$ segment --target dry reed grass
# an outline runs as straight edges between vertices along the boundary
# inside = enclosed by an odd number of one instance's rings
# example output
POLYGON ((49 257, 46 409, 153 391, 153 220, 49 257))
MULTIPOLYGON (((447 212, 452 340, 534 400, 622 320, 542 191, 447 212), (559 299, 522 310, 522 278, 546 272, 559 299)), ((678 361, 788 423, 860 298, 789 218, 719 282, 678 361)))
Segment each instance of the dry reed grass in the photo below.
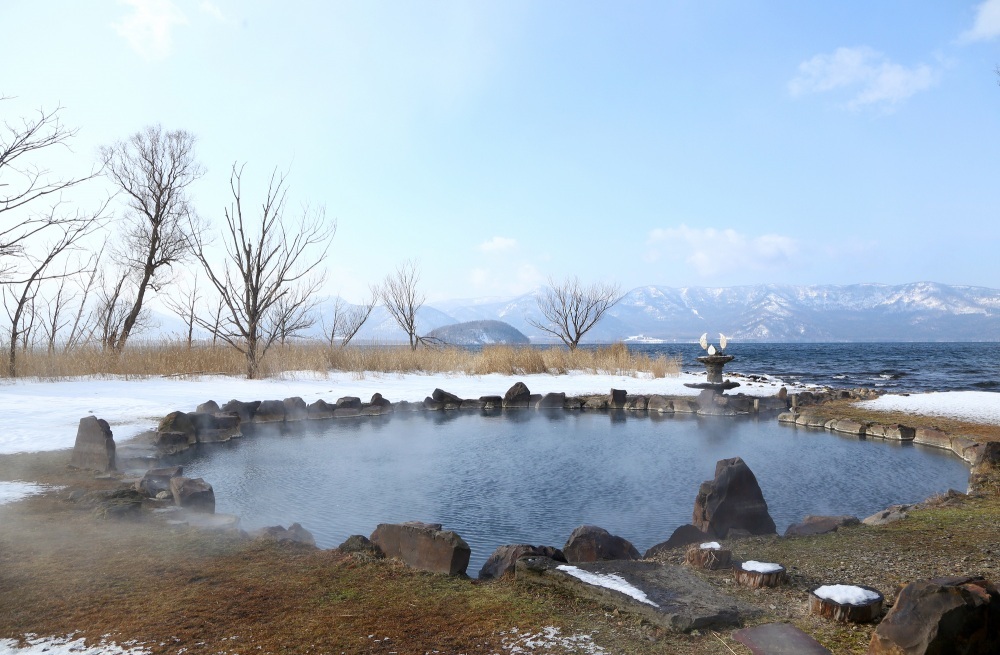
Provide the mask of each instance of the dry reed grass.
MULTIPOLYGON (((650 374, 657 378, 680 374, 680 357, 651 356, 633 352, 623 343, 571 351, 558 346, 549 348, 499 345, 485 347, 478 351, 452 346, 420 348, 412 352, 407 346, 381 345, 334 348, 315 342, 296 342, 272 347, 262 362, 261 371, 263 377, 276 377, 291 371, 314 371, 325 374, 331 371, 351 372, 360 378, 370 374, 443 373, 522 375, 543 373, 564 374, 570 371, 631 376, 650 374)), ((174 376, 213 374, 240 376, 246 372, 245 359, 234 349, 220 345, 196 344, 191 347, 180 341, 143 341, 135 340, 120 354, 104 351, 98 347, 77 349, 69 353, 38 350, 18 353, 19 376, 53 380, 86 375, 125 377, 174 376)), ((2 365, 0 376, 9 377, 9 372, 2 365)))

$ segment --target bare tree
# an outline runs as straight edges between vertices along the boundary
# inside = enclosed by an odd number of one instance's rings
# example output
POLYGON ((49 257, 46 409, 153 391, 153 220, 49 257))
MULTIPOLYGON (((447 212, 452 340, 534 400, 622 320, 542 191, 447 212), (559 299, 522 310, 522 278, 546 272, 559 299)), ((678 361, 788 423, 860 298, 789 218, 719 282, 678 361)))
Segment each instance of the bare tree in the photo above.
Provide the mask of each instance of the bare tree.
POLYGON ((184 322, 186 331, 186 341, 188 350, 192 349, 194 328, 198 324, 196 319, 197 311, 197 306, 201 298, 198 287, 198 276, 196 272, 190 287, 183 285, 178 285, 177 292, 174 296, 169 296, 164 299, 164 303, 169 310, 176 315, 184 322))
POLYGON ((549 285, 536 300, 544 321, 526 318, 527 322, 534 327, 559 338, 571 351, 577 348, 582 337, 598 323, 607 311, 616 305, 624 297, 618 284, 596 283, 583 287, 575 276, 558 284, 549 279, 549 285))
MULTIPOLYGON (((66 221, 53 219, 48 222, 56 231, 53 239, 45 243, 36 244, 35 252, 23 252, 20 260, 8 274, 16 279, 8 278, 4 290, 4 303, 9 320, 8 374, 12 377, 18 376, 17 361, 17 345, 20 337, 22 352, 26 350, 36 321, 40 321, 36 304, 40 287, 45 281, 72 276, 82 271, 51 272, 51 267, 58 258, 77 244, 81 239, 100 227, 101 212, 91 216, 76 214, 66 221)), ((57 205, 50 208, 50 215, 55 215, 59 210, 57 205)))
MULTIPOLYGON (((0 283, 15 275, 26 248, 33 239, 78 221, 80 216, 52 211, 33 211, 40 201, 53 200, 49 207, 58 206, 60 196, 70 188, 95 177, 96 172, 80 177, 57 177, 37 163, 36 159, 54 149, 65 148, 78 130, 65 128, 59 118, 60 107, 50 111, 39 109, 33 117, 23 118, 18 125, 5 121, 0 129, 0 283)), ((11 99, 0 95, 0 102, 11 99)))
MULTIPOLYGON (((259 378, 261 361, 268 350, 281 335, 292 336, 312 323, 310 314, 316 303, 316 294, 324 278, 316 272, 328 252, 336 227, 335 223, 326 221, 324 208, 303 207, 300 216, 293 222, 286 219, 287 178, 276 170, 272 173, 257 221, 244 219, 241 184, 243 167, 233 164, 230 180, 233 203, 225 211, 226 225, 223 240, 226 255, 223 264, 212 264, 203 233, 195 229, 192 234, 193 250, 224 305, 225 317, 216 329, 217 336, 246 357, 247 378, 259 378)), ((199 324, 211 330, 211 321, 199 318, 199 324)))
POLYGON ((392 317, 403 331, 407 333, 411 350, 415 350, 422 340, 417 334, 416 315, 426 298, 424 294, 418 292, 419 272, 414 261, 410 260, 398 266, 394 273, 387 275, 379 291, 382 302, 392 317))
POLYGON ((121 246, 116 258, 136 287, 130 306, 111 345, 114 350, 121 352, 139 320, 148 291, 156 292, 168 281, 164 273, 187 257, 190 231, 199 229, 188 195, 188 187, 203 175, 203 169, 195 160, 194 135, 182 130, 166 131, 158 125, 148 127, 125 140, 100 149, 106 177, 110 178, 123 194, 126 206, 121 246))
POLYGON ((333 347, 335 342, 339 339, 340 347, 346 347, 359 331, 368 319, 379 300, 379 288, 372 286, 369 298, 358 305, 350 305, 339 297, 335 300, 329 325, 324 320, 324 332, 330 346, 333 347))

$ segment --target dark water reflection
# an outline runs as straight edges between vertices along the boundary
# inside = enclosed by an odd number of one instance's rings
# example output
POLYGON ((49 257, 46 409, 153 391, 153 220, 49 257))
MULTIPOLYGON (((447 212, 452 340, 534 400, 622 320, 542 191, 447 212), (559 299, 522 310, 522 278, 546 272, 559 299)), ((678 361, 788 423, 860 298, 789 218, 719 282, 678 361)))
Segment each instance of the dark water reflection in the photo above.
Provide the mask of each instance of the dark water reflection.
POLYGON ((463 536, 472 548, 472 576, 495 547, 509 542, 562 546, 572 529, 584 523, 599 525, 632 541, 641 551, 667 538, 677 526, 689 522, 699 483, 712 477, 716 460, 740 455, 755 472, 780 532, 806 514, 850 514, 865 517, 892 503, 917 501, 950 488, 965 490, 968 472, 962 460, 941 451, 790 428, 769 420, 649 416, 626 413, 538 412, 526 410, 485 416, 477 413, 441 412, 306 424, 293 430, 270 428, 238 441, 204 447, 186 463, 185 475, 203 477, 215 486, 218 511, 240 515, 246 529, 298 521, 315 535, 320 547, 334 547, 351 534, 370 534, 378 523, 417 520, 439 522, 463 536))

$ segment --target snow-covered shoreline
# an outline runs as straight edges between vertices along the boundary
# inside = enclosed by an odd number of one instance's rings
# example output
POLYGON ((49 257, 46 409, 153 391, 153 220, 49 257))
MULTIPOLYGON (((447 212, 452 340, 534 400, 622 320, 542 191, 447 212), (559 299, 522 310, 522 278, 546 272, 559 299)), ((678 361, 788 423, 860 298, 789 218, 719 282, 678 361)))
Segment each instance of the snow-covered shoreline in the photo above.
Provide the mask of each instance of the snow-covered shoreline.
MULTIPOLYGON (((684 373, 676 377, 654 378, 648 375, 636 377, 572 372, 562 375, 535 374, 518 376, 449 374, 369 374, 297 372, 273 379, 253 380, 223 376, 157 377, 133 379, 85 377, 55 381, 25 379, 0 383, 0 415, 5 417, 4 431, 0 431, 0 455, 68 449, 73 446, 79 419, 90 414, 108 421, 119 443, 154 428, 160 418, 173 410, 190 411, 204 401, 281 399, 297 396, 309 403, 321 398, 331 402, 342 396, 356 396, 366 399, 377 392, 392 401, 420 401, 438 387, 467 399, 503 393, 516 381, 523 381, 533 393, 564 392, 570 395, 607 393, 611 388, 624 389, 633 394, 696 395, 700 392, 683 384, 704 381, 703 375, 684 373)), ((904 395, 889 395, 861 403, 864 408, 953 418, 979 423, 1000 424, 1000 393, 963 391, 904 395)), ((739 392, 759 396, 771 396, 784 385, 791 393, 805 388, 785 385, 779 380, 754 381, 743 379, 739 392)), ((44 490, 40 487, 21 481, 0 481, 0 504, 44 490)))

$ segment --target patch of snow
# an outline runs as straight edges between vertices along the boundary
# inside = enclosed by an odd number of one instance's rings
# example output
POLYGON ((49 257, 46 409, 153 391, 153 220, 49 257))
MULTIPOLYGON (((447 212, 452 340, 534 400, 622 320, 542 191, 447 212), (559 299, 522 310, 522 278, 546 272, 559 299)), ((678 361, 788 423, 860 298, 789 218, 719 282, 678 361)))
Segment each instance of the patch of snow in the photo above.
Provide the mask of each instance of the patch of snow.
POLYGON ((832 601, 836 603, 843 604, 861 605, 878 599, 880 595, 876 592, 852 585, 834 584, 836 585, 825 585, 817 588, 813 592, 817 597, 832 601))
POLYGON ((53 636, 47 637, 38 637, 32 634, 24 635, 28 645, 19 648, 14 639, 0 639, 0 655, 77 655, 149 655, 150 650, 133 642, 128 642, 121 646, 102 637, 99 643, 92 646, 87 646, 83 638, 73 639, 73 634, 62 637, 53 636))
POLYGON ((714 550, 721 549, 721 545, 717 542, 708 542, 700 544, 700 549, 707 549, 714 550))
POLYGON ((554 648, 559 648, 567 652, 579 653, 583 655, 606 655, 607 651, 594 643, 591 635, 583 634, 562 635, 560 628, 549 626, 543 628, 541 632, 533 633, 528 631, 520 632, 515 628, 500 633, 503 652, 518 655, 537 652, 541 650, 547 652, 554 648))
POLYGON ((631 584, 617 574, 603 574, 586 571, 571 565, 560 565, 556 568, 589 584, 614 590, 627 595, 641 602, 656 607, 660 606, 649 599, 646 593, 631 584))
MULTIPOLYGON (((697 395, 700 391, 683 386, 685 382, 704 382, 705 373, 683 373, 676 377, 654 378, 647 372, 636 377, 570 372, 564 375, 540 374, 509 376, 494 374, 475 376, 458 373, 434 374, 403 374, 332 372, 326 375, 313 372, 295 372, 273 379, 253 380, 217 375, 186 377, 132 379, 87 376, 51 382, 34 379, 22 379, 0 384, 0 415, 4 416, 4 430, 0 431, 0 454, 57 450, 73 447, 80 418, 92 414, 108 422, 118 443, 155 427, 160 418, 174 410, 193 411, 198 404, 213 399, 222 404, 231 399, 247 401, 301 397, 307 404, 319 399, 330 401, 349 395, 366 399, 377 392, 391 401, 421 401, 438 387, 464 398, 477 398, 484 395, 502 395, 517 381, 523 381, 533 393, 564 392, 570 395, 607 394, 611 388, 626 389, 630 394, 697 395)), ((764 396, 773 395, 782 385, 781 380, 773 380, 763 387, 748 388, 744 393, 764 396)), ((796 392, 800 387, 789 386, 788 392, 796 392)))
POLYGON ((748 571, 760 573, 772 573, 780 571, 783 567, 779 564, 773 563, 768 563, 751 560, 749 561, 743 562, 741 566, 744 571, 748 571))
POLYGON ((50 489, 50 487, 33 483, 0 481, 0 505, 14 502, 28 496, 44 492, 50 489))
POLYGON ((931 416, 938 416, 963 420, 976 423, 993 424, 1000 424, 1000 393, 984 391, 953 391, 949 392, 933 392, 920 394, 902 395, 889 394, 878 398, 857 403, 858 407, 878 411, 894 411, 931 416))

